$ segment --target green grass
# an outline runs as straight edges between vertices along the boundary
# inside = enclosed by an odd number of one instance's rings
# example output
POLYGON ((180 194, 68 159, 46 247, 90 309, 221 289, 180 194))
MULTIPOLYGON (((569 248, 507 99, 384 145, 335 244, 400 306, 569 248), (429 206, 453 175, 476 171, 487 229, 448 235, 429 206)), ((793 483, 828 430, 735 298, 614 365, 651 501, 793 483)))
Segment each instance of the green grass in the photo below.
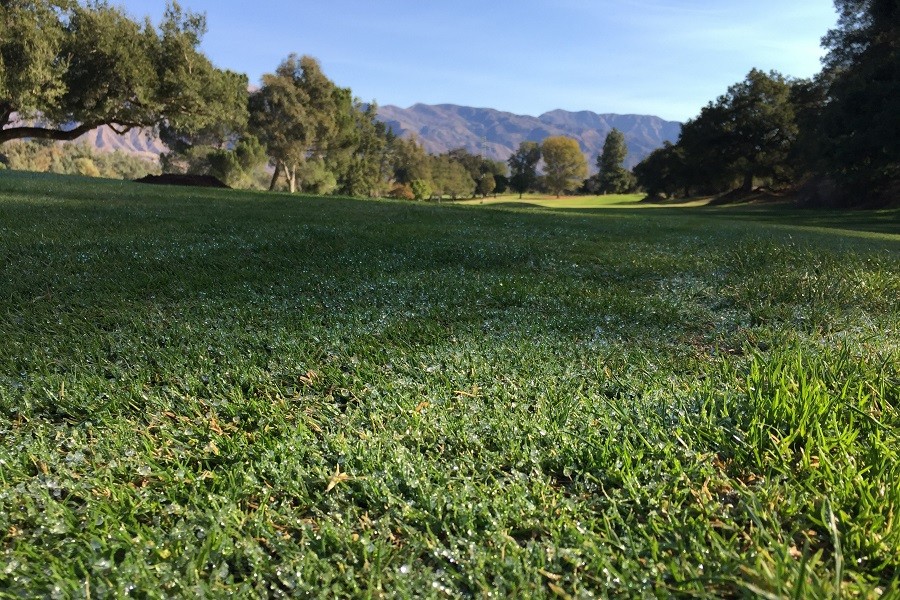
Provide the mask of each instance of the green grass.
POLYGON ((652 597, 886 598, 900 595, 900 248, 899 211, 848 214, 717 208, 557 210, 419 204, 169 188, 5 172, 0 184, 0 597, 82 597, 652 597))
POLYGON ((583 209, 618 207, 638 208, 646 205, 639 203, 646 196, 642 194, 603 195, 595 196, 563 196, 558 198, 554 195, 534 194, 526 194, 521 198, 516 194, 506 194, 494 197, 470 199, 456 202, 457 204, 470 205, 500 205, 505 207, 518 208, 534 207, 564 209, 578 208, 583 209))

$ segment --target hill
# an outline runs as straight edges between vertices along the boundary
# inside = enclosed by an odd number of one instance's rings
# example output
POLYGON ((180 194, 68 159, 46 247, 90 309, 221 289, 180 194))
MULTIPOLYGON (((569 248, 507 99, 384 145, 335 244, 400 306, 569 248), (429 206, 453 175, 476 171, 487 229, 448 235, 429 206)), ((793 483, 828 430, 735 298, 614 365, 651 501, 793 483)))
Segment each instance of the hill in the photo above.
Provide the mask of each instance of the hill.
MULTIPOLYGON (((647 115, 629 115, 599 114, 588 111, 571 112, 562 110, 549 111, 538 117, 519 115, 488 108, 476 108, 446 104, 438 105, 417 104, 406 109, 390 105, 379 108, 379 119, 388 124, 395 133, 403 136, 416 135, 428 152, 437 154, 461 147, 495 160, 506 160, 524 140, 541 141, 549 136, 564 135, 577 139, 592 168, 609 131, 615 127, 624 133, 629 151, 625 164, 629 169, 666 141, 676 141, 682 124, 647 115)), ((150 130, 136 129, 123 136, 117 134, 106 125, 79 138, 101 151, 119 150, 154 160, 167 148, 150 130)))
POLYGON ((108 126, 102 126, 79 137, 75 142, 85 142, 99 151, 121 151, 151 160, 158 160, 160 154, 169 150, 153 131, 148 129, 134 129, 123 135, 119 135, 108 126))
POLYGON ((487 108, 476 108, 446 104, 438 105, 417 104, 407 109, 389 105, 379 108, 379 117, 399 135, 416 135, 429 153, 440 153, 461 147, 496 160, 506 160, 523 141, 530 140, 539 142, 549 136, 564 135, 577 139, 592 166, 609 131, 616 128, 624 133, 629 152, 626 162, 626 167, 632 167, 666 141, 676 141, 682 124, 647 115, 598 114, 588 111, 571 112, 562 110, 555 110, 536 117, 515 114, 487 108))

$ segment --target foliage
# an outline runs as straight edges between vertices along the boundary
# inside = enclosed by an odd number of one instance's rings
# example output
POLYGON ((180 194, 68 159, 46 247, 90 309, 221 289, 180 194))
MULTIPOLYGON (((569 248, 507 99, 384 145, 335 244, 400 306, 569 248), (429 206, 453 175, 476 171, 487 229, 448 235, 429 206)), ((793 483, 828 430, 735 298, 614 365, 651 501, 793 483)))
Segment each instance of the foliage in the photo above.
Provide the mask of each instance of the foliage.
POLYGON ((268 161, 266 148, 253 135, 248 135, 241 138, 232 149, 216 149, 208 155, 209 174, 216 177, 231 187, 248 189, 260 187, 261 180, 265 175, 264 167, 268 161))
POLYGON ((522 194, 536 188, 537 180, 537 165, 541 158, 541 146, 537 142, 529 141, 520 142, 519 148, 508 160, 510 176, 509 183, 510 188, 519 194, 521 199, 522 194))
POLYGON ((339 88, 324 75, 318 62, 313 57, 292 54, 280 64, 275 74, 264 74, 262 87, 250 96, 250 129, 266 146, 275 167, 270 189, 275 189, 279 175, 283 175, 292 194, 297 190, 298 169, 308 160, 323 159, 330 147, 337 142, 341 121, 350 115, 339 112, 347 107, 349 90, 339 88))
POLYGON ((393 138, 390 145, 390 158, 393 169, 393 178, 400 183, 411 183, 416 180, 427 181, 432 180, 432 160, 414 136, 409 138, 393 138))
POLYGON ((122 10, 101 2, 11 1, 0 3, 0 126, 0 144, 18 138, 71 140, 105 123, 120 132, 136 127, 156 126, 164 123, 177 131, 193 132, 222 123, 240 124, 246 120, 246 76, 217 69, 197 49, 206 26, 203 15, 183 12, 177 2, 169 2, 159 29, 133 22, 122 10))
POLYGON ((149 174, 158 174, 160 170, 159 165, 151 161, 119 151, 107 152, 98 152, 85 143, 55 143, 47 141, 28 142, 14 139, 3 146, 8 160, 8 168, 16 170, 73 174, 114 179, 134 180, 149 174))
POLYGON ((493 175, 495 186, 493 192, 495 194, 503 194, 507 192, 509 188, 509 177, 503 174, 497 174, 493 175))
POLYGON ((387 125, 377 119, 377 104, 371 103, 365 106, 355 102, 352 112, 352 126, 346 133, 343 149, 346 159, 342 164, 334 160, 333 153, 329 153, 329 163, 337 174, 338 190, 341 194, 358 197, 378 197, 386 187, 386 182, 391 179, 393 170, 391 163, 392 151, 392 143, 395 137, 387 125))
POLYGON ((784 170, 798 131, 791 96, 791 84, 777 72, 765 73, 754 68, 743 81, 729 87, 727 93, 705 107, 697 118, 685 123, 679 141, 694 164, 705 165, 696 171, 700 178, 706 176, 726 180, 740 180, 743 191, 751 191, 756 177, 786 179, 784 170), (707 169, 713 169, 715 173, 708 173, 707 169))
POLYGON ((797 184, 811 178, 809 198, 813 203, 878 206, 895 202, 900 181, 900 85, 900 4, 895 0, 834 0, 840 21, 822 40, 827 52, 824 71, 812 81, 789 80, 774 71, 767 74, 754 68, 744 81, 731 86, 726 94, 705 106, 698 117, 685 123, 677 145, 652 154, 635 171, 644 186, 652 193, 670 194, 679 187, 686 196, 693 192, 720 193, 740 182, 742 190, 749 191, 757 178, 773 184, 797 184), (814 191, 834 189, 836 183, 839 193, 814 191))
POLYGON ((270 175, 264 170, 268 160, 266 148, 253 135, 245 135, 238 140, 231 149, 208 145, 182 143, 179 151, 172 151, 162 154, 160 158, 163 171, 170 173, 185 173, 214 176, 232 188, 255 189, 263 189, 268 183, 270 175))
POLYGON ((287 198, 246 192, 169 188, 6 172, 0 184, 0 596, 30 597, 211 597, 503 597, 892 598, 900 587, 900 347, 900 248, 894 211, 860 213, 726 209, 525 210, 326 198, 287 198))
POLYGON ((388 197, 403 200, 413 200, 422 199, 417 197, 413 189, 410 184, 395 183, 388 194, 388 197))
POLYGON ((415 200, 423 200, 431 198, 433 194, 432 188, 428 181, 420 179, 416 179, 409 184, 415 200))
POLYGON ((602 152, 597 156, 598 178, 598 192, 605 194, 622 194, 632 191, 635 186, 635 178, 623 165, 628 152, 623 133, 614 127, 606 136, 602 152))
POLYGON ((447 195, 454 200, 463 197, 471 197, 475 194, 476 183, 462 162, 458 161, 448 154, 432 157, 431 163, 432 185, 435 196, 441 197, 447 195))
POLYGON ((491 173, 484 173, 477 182, 476 193, 484 197, 493 192, 497 186, 496 185, 496 181, 494 177, 491 173))
POLYGON ((250 130, 266 145, 275 170, 269 189, 275 189, 279 177, 283 176, 291 193, 298 189, 318 193, 338 192, 358 196, 379 196, 384 190, 393 170, 392 155, 399 144, 386 126, 377 120, 377 106, 373 104, 364 105, 353 99, 350 89, 339 87, 325 76, 318 61, 308 56, 298 57, 292 54, 278 68, 275 74, 264 75, 262 88, 250 96, 250 130))
POLYGON ((850 204, 894 200, 900 181, 900 98, 900 6, 896 0, 835 0, 839 16, 837 28, 830 31, 822 42, 828 51, 821 80, 825 90, 825 101, 818 119, 814 122, 816 134, 817 165, 825 175, 835 178, 844 191, 844 201, 850 204))
POLYGON ((552 136, 545 139, 541 147, 541 154, 544 160, 544 182, 548 190, 558 196, 564 191, 576 189, 587 176, 588 170, 586 161, 577 140, 564 136, 552 136))
POLYGON ((685 197, 689 195, 690 182, 685 172, 685 156, 683 147, 667 142, 662 147, 653 151, 633 169, 637 184, 645 190, 649 196, 656 196, 671 197, 676 195, 678 191, 683 190, 685 197))

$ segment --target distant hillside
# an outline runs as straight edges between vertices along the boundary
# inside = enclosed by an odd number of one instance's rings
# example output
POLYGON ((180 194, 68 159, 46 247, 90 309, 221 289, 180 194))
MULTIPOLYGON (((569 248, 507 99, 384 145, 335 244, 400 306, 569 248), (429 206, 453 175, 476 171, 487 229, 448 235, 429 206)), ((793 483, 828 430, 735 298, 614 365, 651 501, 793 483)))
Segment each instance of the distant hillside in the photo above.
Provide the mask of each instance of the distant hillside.
POLYGON ((572 112, 557 110, 546 113, 538 117, 526 116, 484 108, 475 108, 452 105, 431 105, 418 104, 406 109, 388 105, 379 108, 379 117, 398 135, 416 135, 429 153, 440 153, 461 147, 495 160, 506 160, 518 147, 521 142, 528 140, 540 142, 548 136, 565 135, 578 140, 593 170, 596 156, 600 153, 606 136, 614 127, 623 132, 629 151, 625 166, 632 167, 666 141, 675 141, 680 131, 681 123, 663 120, 656 116, 599 114, 588 111, 572 112))
MULTIPOLYGON (((406 109, 388 105, 379 108, 378 116, 399 135, 415 134, 428 152, 437 154, 461 147, 495 160, 506 160, 524 140, 541 141, 549 136, 565 135, 578 140, 593 170, 596 156, 600 153, 605 137, 613 127, 624 133, 629 152, 625 165, 631 168, 665 141, 676 141, 682 124, 646 115, 597 114, 589 111, 573 112, 555 110, 537 117, 518 115, 492 109, 445 105, 418 104, 406 109)), ((80 137, 77 141, 85 141, 101 151, 119 150, 154 160, 167 148, 150 130, 134 129, 122 137, 105 125, 80 137)))
POLYGON ((99 151, 112 151, 119 150, 126 153, 140 156, 149 160, 158 160, 160 154, 169 150, 150 129, 133 129, 124 135, 117 134, 109 126, 101 126, 77 138, 76 142, 86 142, 99 151))

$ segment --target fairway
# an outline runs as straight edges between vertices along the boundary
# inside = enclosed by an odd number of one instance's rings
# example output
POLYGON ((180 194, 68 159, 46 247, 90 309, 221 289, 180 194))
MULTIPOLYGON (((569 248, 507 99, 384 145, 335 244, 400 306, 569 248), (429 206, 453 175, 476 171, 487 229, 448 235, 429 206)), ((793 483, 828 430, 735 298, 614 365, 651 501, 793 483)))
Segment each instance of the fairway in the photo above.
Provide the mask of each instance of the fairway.
POLYGON ((563 209, 578 208, 597 208, 616 207, 639 208, 643 205, 639 201, 645 196, 641 194, 631 194, 600 196, 565 196, 558 198, 552 195, 538 194, 528 194, 520 198, 516 194, 466 200, 457 203, 467 205, 495 205, 509 207, 534 207, 563 209))
POLYGON ((37 597, 559 597, 899 597, 900 581, 900 211, 840 213, 741 208, 544 205, 549 207, 358 200, 183 188, 0 171, 0 598, 37 597))

